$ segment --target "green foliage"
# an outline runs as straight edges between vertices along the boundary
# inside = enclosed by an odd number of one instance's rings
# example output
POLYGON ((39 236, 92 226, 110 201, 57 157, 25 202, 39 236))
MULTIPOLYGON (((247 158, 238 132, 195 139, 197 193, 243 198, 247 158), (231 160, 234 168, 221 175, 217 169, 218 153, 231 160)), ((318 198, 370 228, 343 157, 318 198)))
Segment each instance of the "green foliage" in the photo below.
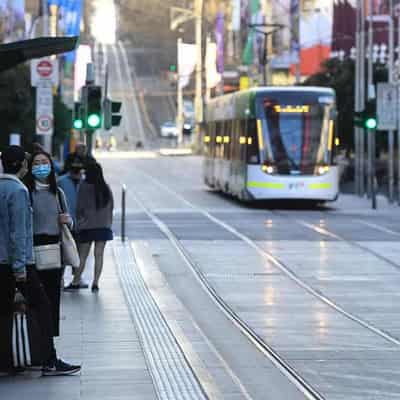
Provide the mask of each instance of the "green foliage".
POLYGON ((54 96, 54 127, 53 146, 53 150, 58 150, 59 145, 63 143, 65 139, 71 131, 72 117, 72 110, 68 108, 62 100, 60 95, 54 96))
MULTIPOLYGON (((329 59, 322 63, 322 67, 321 71, 309 77, 303 84, 307 86, 321 86, 330 87, 335 90, 337 99, 338 119, 338 135, 342 146, 349 150, 354 150, 354 95, 355 65, 354 61, 349 59, 341 61, 337 58, 329 59)), ((388 73, 386 68, 378 64, 374 65, 374 83, 383 82, 387 82, 388 73)), ((364 83, 366 88, 367 82, 364 83)))
POLYGON ((322 71, 311 76, 304 82, 304 85, 311 86, 319 86, 330 87, 335 90, 337 99, 338 119, 338 135, 341 143, 346 149, 354 149, 353 130, 354 91, 354 62, 350 60, 341 61, 335 58, 326 60, 322 65, 322 71))
POLYGON ((4 72, 0 74, 0 149, 9 144, 9 135, 12 133, 20 133, 22 136, 22 141, 23 145, 28 146, 33 140, 33 134, 35 129, 34 110, 34 94, 30 84, 30 68, 26 65, 21 65, 11 70, 4 72))
MULTIPOLYGON (((28 63, 14 68, 0 74, 0 150, 9 144, 9 135, 12 133, 20 133, 22 137, 22 144, 29 152, 32 142, 36 141, 35 134, 35 100, 36 94, 35 89, 31 87, 30 78, 30 69, 28 63)), ((62 101, 60 95, 54 96, 54 120, 55 128, 53 141, 55 148, 61 144, 70 131, 72 115, 71 112, 62 101)))

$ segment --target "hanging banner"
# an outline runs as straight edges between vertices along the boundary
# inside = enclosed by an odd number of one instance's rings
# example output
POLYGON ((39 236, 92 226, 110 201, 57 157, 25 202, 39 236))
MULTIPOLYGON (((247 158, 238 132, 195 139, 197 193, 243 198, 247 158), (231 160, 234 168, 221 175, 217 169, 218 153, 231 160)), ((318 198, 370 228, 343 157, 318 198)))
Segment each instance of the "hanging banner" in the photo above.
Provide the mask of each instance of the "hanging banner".
POLYGON ((19 40, 24 39, 25 35, 25 0, 0 0, 0 42, 11 42, 19 40))
POLYGON ((186 87, 190 81, 190 77, 194 70, 196 65, 196 44, 178 43, 178 64, 179 84, 181 88, 186 87))
POLYGON ((220 74, 224 72, 224 24, 225 26, 224 19, 224 15, 222 12, 218 12, 216 19, 215 31, 215 35, 217 50, 217 70, 220 74))
MULTIPOLYGON (((83 0, 69 0, 65 6, 65 36, 80 36, 80 28, 82 16, 82 6, 83 0)), ((67 62, 74 62, 76 53, 75 51, 66 53, 65 58, 67 62)))
POLYGON ((232 0, 232 30, 235 32, 239 32, 241 27, 241 1, 239 0, 232 0))
POLYGON ((299 38, 300 34, 300 18, 299 20, 300 9, 299 0, 291 0, 290 5, 290 17, 291 37, 290 48, 292 56, 292 60, 293 64, 298 64, 300 61, 300 42, 299 38))
POLYGON ((210 89, 214 88, 220 83, 221 79, 221 74, 219 74, 216 67, 217 55, 217 47, 216 43, 208 42, 206 50, 206 80, 207 88, 210 89))

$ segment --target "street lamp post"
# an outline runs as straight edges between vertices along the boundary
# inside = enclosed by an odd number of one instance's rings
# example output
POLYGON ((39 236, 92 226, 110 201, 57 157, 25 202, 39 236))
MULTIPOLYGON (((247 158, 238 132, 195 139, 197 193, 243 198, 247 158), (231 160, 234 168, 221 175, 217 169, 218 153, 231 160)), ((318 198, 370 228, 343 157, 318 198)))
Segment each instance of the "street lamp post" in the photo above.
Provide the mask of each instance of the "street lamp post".
POLYGON ((268 64, 268 36, 269 36, 282 29, 286 28, 286 26, 282 24, 266 23, 262 23, 264 24, 249 24, 248 27, 251 28, 255 29, 256 32, 264 35, 264 41, 263 58, 262 63, 263 61, 263 84, 266 85, 268 84, 267 68, 268 64), (257 27, 264 28, 276 28, 268 32, 258 29, 257 28, 257 27))
MULTIPOLYGON (((186 9, 175 7, 171 7, 171 14, 170 29, 175 30, 180 25, 187 22, 193 18, 195 21, 195 32, 196 54, 195 83, 196 81, 195 94, 195 116, 196 122, 195 133, 195 137, 198 138, 200 133, 200 125, 203 120, 203 112, 202 83, 202 30, 203 8, 203 0, 195 0, 194 6, 194 10, 192 11, 186 9)), ((178 66, 178 88, 179 86, 179 64, 178 66)), ((177 119, 181 118, 178 112, 177 119)))

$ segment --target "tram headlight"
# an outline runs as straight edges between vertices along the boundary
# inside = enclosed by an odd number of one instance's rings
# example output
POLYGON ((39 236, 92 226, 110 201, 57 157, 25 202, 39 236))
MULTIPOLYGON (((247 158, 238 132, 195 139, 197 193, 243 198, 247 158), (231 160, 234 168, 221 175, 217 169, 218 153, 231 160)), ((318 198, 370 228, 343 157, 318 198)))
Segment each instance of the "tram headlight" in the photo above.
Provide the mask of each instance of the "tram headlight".
POLYGON ((273 174, 275 172, 275 168, 272 166, 264 164, 263 166, 262 164, 262 171, 268 174, 273 174))
POLYGON ((319 166, 317 170, 318 174, 318 175, 322 175, 327 173, 329 170, 330 169, 329 166, 319 166))

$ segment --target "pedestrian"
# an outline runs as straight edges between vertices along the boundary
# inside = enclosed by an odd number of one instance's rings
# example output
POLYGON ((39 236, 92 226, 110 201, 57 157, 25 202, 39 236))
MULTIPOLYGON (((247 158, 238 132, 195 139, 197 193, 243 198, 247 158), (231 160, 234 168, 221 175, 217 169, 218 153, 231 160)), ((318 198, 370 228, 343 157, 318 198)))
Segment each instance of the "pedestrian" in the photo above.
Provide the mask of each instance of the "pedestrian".
MULTIPOLYGON (((37 311, 37 318, 40 326, 41 340, 40 346, 43 363, 42 375, 59 375, 72 374, 80 371, 80 366, 69 365, 57 357, 52 333, 53 329, 52 312, 49 300, 38 277, 34 264, 32 221, 32 211, 29 193, 21 180, 28 171, 28 164, 27 155, 20 146, 10 146, 3 151, 1 158, 4 174, 0 174, 0 219, 1 223, 0 236, 0 312, 1 322, 11 322, 14 309, 14 299, 17 286, 28 301, 28 305, 37 311)), ((0 363, 1 368, 11 369, 12 364, 11 337, 12 330, 8 326, 0 325, 1 342, 0 363)))
POLYGON ((76 161, 78 158, 82 162, 84 166, 88 163, 90 162, 94 162, 96 161, 94 157, 89 154, 88 151, 87 147, 84 143, 78 142, 75 147, 75 151, 69 154, 66 159, 64 165, 64 173, 66 173, 70 170, 72 162, 76 161))
MULTIPOLYGON (((66 224, 72 227, 72 219, 68 212, 68 207, 64 193, 57 185, 55 172, 52 160, 50 155, 44 151, 39 151, 33 154, 29 163, 28 171, 25 182, 29 191, 32 203, 33 217, 33 242, 34 246, 56 245, 61 243, 61 233, 60 224, 66 224)), ((60 305, 62 266, 61 267, 61 256, 59 264, 51 269, 41 270, 39 265, 35 266, 39 280, 49 300, 51 306, 52 326, 52 337, 58 337, 60 333, 60 305)), ((49 366, 46 375, 56 375, 63 371, 74 373, 80 370, 79 366, 70 365, 56 358, 55 350, 53 348, 53 364, 49 366)))
POLYGON ((77 212, 78 246, 81 264, 73 279, 69 289, 79 289, 80 279, 85 267, 92 243, 94 242, 94 249, 95 267, 93 283, 91 289, 93 293, 99 291, 99 281, 103 267, 103 259, 106 242, 113 239, 113 233, 111 229, 113 218, 113 196, 109 185, 105 182, 101 166, 97 163, 89 163, 86 168, 86 176, 84 181, 80 186, 78 191, 77 212))
POLYGON ((27 171, 28 164, 24 150, 18 146, 10 146, 3 151, 1 156, 3 172, 0 176, 0 219, 1 223, 0 230, 0 327, 2 342, 6 344, 0 350, 0 370, 11 370, 12 363, 11 342, 11 329, 9 329, 14 307, 14 300, 17 284, 26 282, 27 276, 26 266, 33 263, 33 251, 32 244, 30 202, 28 192, 21 180, 27 171))
MULTIPOLYGON (((84 169, 84 164, 82 159, 76 155, 75 157, 71 158, 66 174, 60 177, 57 182, 58 186, 62 189, 66 197, 69 209, 70 216, 72 217, 73 223, 72 227, 71 232, 76 242, 77 240, 77 230, 76 209, 78 189, 82 181, 82 172, 84 169)), ((80 288, 88 288, 88 284, 81 282, 79 282, 80 288)), ((62 279, 62 286, 63 284, 63 277, 62 279)))

